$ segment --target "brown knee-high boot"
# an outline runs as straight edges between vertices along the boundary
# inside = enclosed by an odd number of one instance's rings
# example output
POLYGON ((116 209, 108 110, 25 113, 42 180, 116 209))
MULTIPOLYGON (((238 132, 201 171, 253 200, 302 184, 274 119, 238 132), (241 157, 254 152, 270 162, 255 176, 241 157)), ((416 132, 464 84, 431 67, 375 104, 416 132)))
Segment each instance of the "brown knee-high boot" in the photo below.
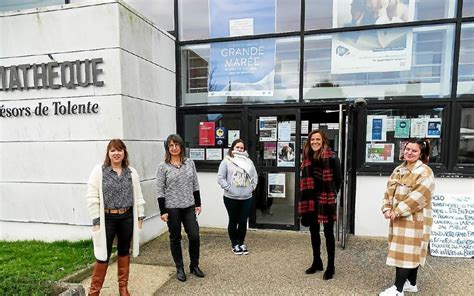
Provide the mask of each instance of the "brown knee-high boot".
POLYGON ((91 284, 90 286, 88 295, 91 296, 98 296, 103 285, 103 284, 108 266, 108 262, 96 262, 94 268, 91 280, 91 284))
POLYGON ((128 255, 124 256, 118 256, 118 268, 117 266, 118 278, 119 290, 120 296, 128 296, 130 295, 128 289, 129 270, 130 262, 130 257, 131 256, 128 255))

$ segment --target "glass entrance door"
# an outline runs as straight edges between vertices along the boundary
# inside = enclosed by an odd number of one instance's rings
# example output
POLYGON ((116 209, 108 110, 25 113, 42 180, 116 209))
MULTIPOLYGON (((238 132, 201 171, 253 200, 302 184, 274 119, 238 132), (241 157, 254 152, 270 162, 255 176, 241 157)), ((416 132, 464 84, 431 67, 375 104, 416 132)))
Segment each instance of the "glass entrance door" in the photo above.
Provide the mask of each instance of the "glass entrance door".
POLYGON ((290 229, 298 230, 297 217, 295 207, 299 193, 298 186, 299 182, 300 146, 300 119, 298 110, 279 110, 271 112, 260 110, 249 110, 250 123, 249 138, 249 152, 255 164, 259 177, 259 183, 255 193, 255 205, 253 214, 250 220, 250 226, 257 228, 290 229))

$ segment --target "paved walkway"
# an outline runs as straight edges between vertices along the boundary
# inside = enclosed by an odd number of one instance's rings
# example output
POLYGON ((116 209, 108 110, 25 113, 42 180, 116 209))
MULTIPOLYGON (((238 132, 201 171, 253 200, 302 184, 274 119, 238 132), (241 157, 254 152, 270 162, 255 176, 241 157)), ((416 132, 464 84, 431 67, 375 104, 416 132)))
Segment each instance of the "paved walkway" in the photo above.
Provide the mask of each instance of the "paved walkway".
MULTIPOLYGON (((140 256, 132 260, 130 291, 132 295, 230 295, 234 294, 255 295, 377 295, 380 291, 393 284, 394 276, 394 268, 384 265, 387 245, 384 239, 355 237, 350 237, 346 250, 336 248, 336 271, 334 279, 327 281, 322 281, 322 273, 307 276, 304 272, 311 262, 311 251, 308 232, 273 231, 249 231, 246 242, 249 248, 250 255, 235 256, 231 251, 226 231, 218 229, 201 229, 201 269, 206 273, 206 277, 202 279, 189 274, 188 269, 187 241, 183 240, 183 251, 188 279, 184 284, 176 279, 174 266, 169 249, 167 233, 150 242, 142 247, 140 256), (154 289, 154 293, 149 292, 154 289)), ((474 260, 468 259, 429 257, 426 266, 419 271, 418 284, 420 291, 417 295, 471 295, 474 290, 474 260)), ((112 277, 110 287, 116 288, 116 273, 111 270, 112 277)), ((322 237, 322 259, 326 262, 324 239, 322 237)))

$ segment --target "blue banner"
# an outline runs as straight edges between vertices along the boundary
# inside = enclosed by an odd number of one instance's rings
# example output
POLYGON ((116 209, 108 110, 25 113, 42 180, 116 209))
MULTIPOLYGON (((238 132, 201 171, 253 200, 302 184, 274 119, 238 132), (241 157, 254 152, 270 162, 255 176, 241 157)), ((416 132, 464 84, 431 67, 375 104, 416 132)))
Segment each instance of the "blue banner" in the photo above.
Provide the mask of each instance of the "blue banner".
MULTIPOLYGON (((276 41, 272 38, 262 40, 250 40, 215 43, 211 43, 211 48, 208 75, 208 93, 209 97, 216 96, 273 96, 274 86, 276 41)), ((210 38, 250 35, 275 32, 275 1, 251 0, 238 1, 226 0, 209 0, 210 14, 210 38)))

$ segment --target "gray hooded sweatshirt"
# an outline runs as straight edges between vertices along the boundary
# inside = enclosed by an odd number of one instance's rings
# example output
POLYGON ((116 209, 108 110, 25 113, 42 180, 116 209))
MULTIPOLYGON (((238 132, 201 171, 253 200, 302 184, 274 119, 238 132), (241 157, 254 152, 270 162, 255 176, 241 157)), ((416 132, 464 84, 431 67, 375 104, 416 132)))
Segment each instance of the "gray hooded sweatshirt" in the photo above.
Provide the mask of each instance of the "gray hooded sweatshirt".
POLYGON ((244 200, 252 197, 252 193, 256 188, 258 180, 258 176, 255 167, 249 158, 247 152, 243 152, 233 151, 234 157, 226 156, 221 163, 219 167, 217 180, 219 185, 224 189, 224 196, 233 199, 244 200))

